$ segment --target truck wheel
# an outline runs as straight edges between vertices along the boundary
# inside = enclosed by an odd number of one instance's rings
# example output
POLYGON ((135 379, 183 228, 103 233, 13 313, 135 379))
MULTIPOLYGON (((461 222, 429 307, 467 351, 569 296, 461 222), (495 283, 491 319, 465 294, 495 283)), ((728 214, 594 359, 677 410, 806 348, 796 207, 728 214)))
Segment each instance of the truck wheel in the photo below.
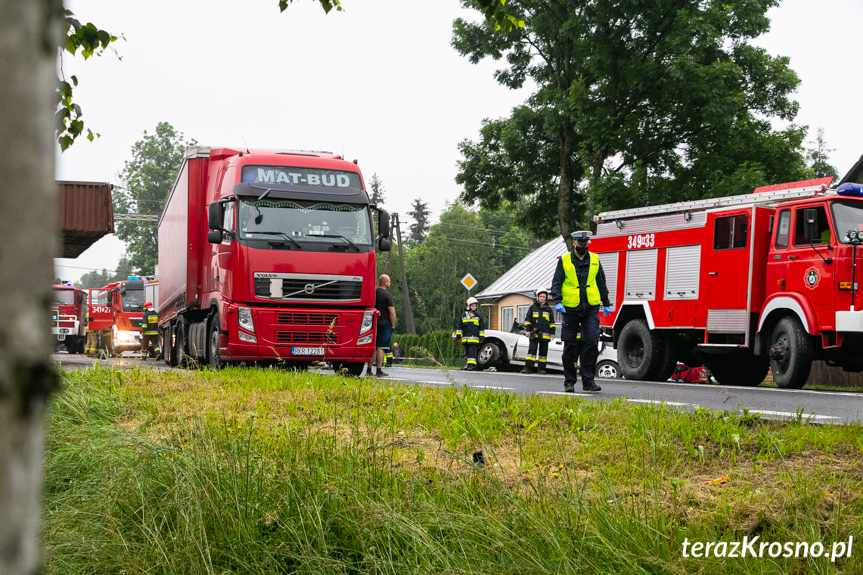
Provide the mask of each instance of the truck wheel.
POLYGON ((184 355, 185 339, 185 328, 182 321, 178 321, 173 327, 174 343, 171 351, 172 361, 172 366, 176 367, 184 365, 185 361, 184 355))
POLYGON ((363 369, 366 364, 365 363, 351 362, 339 362, 334 365, 334 370, 337 375, 344 370, 348 372, 351 376, 358 377, 362 374, 363 369))
POLYGON ((493 342, 482 343, 479 349, 477 360, 478 366, 484 369, 495 366, 498 364, 500 357, 500 348, 493 342))
POLYGON ((595 375, 599 378, 616 379, 620 377, 618 364, 611 360, 602 360, 596 366, 595 375))
POLYGON ((163 357, 165 364, 171 367, 176 367, 173 363, 173 350, 172 331, 169 323, 165 329, 161 331, 162 341, 162 347, 163 357))
POLYGON ((224 365, 220 357, 219 347, 220 339, 220 320, 219 315, 217 312, 213 317, 210 323, 208 339, 207 360, 211 369, 216 370, 222 369, 224 365))
POLYGON ((708 357, 706 364, 712 375, 719 384, 730 386, 743 386, 752 387, 760 385, 766 377, 769 365, 766 358, 756 356, 748 352, 708 357))
POLYGON ((665 357, 664 342, 662 335, 650 330, 645 320, 638 319, 628 322, 621 331, 618 343, 618 362, 621 374, 625 379, 642 380, 651 380, 656 379, 663 366, 665 357))
POLYGON ((813 355, 813 346, 808 334, 804 332, 803 328, 798 319, 791 317, 783 317, 774 327, 771 336, 771 345, 769 350, 770 364, 773 374, 774 381, 779 388, 800 389, 805 385, 810 372, 813 355))

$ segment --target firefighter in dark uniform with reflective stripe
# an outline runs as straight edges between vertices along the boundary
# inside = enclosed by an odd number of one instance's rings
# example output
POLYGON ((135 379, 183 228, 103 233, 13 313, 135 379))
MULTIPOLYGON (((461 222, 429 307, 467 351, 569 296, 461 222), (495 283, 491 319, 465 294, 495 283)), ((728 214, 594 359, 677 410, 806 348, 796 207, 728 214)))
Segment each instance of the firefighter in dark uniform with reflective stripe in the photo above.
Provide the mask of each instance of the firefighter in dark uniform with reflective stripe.
POLYGON ((535 290, 535 301, 528 310, 523 325, 529 338, 529 346, 527 355, 525 359, 525 366, 520 373, 534 373, 534 362, 538 363, 538 373, 542 374, 547 373, 546 368, 549 342, 553 339, 556 327, 553 308, 547 304, 548 291, 543 288, 535 290))
POLYGON ((151 302, 147 301, 144 305, 145 308, 142 319, 142 349, 145 358, 149 355, 156 358, 161 357, 160 338, 158 330, 158 315, 151 302))
POLYGON ((563 327, 561 337, 564 341, 563 364, 565 378, 564 387, 566 392, 574 392, 577 379, 577 362, 581 371, 583 390, 588 391, 601 391, 600 387, 594 383, 598 346, 600 305, 605 313, 611 312, 604 272, 597 254, 588 251, 591 233, 587 231, 573 232, 573 250, 558 260, 549 296, 556 302, 555 310, 563 314, 563 327))
POLYGON ((466 363, 463 369, 469 371, 473 371, 477 370, 477 358, 479 345, 481 341, 485 336, 484 329, 484 320, 477 312, 478 300, 471 296, 467 301, 467 307, 460 319, 455 332, 455 337, 460 339, 465 348, 466 359, 466 363))

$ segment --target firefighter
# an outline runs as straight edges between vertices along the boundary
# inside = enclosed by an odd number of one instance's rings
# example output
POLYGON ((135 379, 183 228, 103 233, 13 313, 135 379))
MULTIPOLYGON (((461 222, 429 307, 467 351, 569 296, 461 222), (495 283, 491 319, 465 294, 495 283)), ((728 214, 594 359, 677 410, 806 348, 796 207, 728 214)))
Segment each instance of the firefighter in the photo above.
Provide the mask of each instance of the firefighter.
POLYGON ((528 310, 523 325, 529 338, 529 346, 527 355, 525 359, 525 366, 520 373, 533 373, 535 361, 538 365, 537 373, 542 374, 547 373, 546 368, 549 342, 554 336, 555 328, 554 311, 547 302, 548 290, 541 288, 534 291, 535 301, 528 310))
POLYGON ((477 312, 478 300, 471 296, 467 301, 466 309, 460 319, 454 335, 455 339, 460 339, 465 348, 466 359, 466 363, 463 369, 469 371, 477 371, 477 354, 480 342, 485 337, 484 330, 484 320, 477 312))
POLYGON ((143 357, 145 358, 149 355, 156 358, 161 357, 160 338, 158 330, 158 315, 151 302, 147 301, 144 305, 144 313, 142 319, 142 345, 143 357))
POLYGON ((556 302, 555 310, 563 314, 563 327, 561 337, 564 341, 563 360, 565 392, 574 393, 577 380, 577 363, 580 367, 583 390, 593 392, 602 390, 594 381, 598 347, 600 306, 605 314, 612 312, 604 273, 597 254, 588 251, 591 233, 587 231, 572 232, 573 250, 558 260, 549 296, 556 302))

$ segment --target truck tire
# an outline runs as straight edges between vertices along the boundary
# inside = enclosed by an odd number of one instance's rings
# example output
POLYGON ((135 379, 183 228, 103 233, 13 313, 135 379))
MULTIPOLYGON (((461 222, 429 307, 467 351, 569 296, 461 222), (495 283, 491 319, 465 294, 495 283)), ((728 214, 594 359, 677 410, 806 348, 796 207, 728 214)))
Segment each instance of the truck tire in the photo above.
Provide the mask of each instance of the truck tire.
POLYGON ((185 327, 182 321, 178 321, 173 328, 174 343, 171 350, 172 360, 172 366, 176 367, 183 366, 185 362, 185 327))
POLYGON ((497 366, 501 354, 500 349, 494 342, 488 342, 481 344, 478 353, 477 362, 480 368, 485 369, 491 367, 497 366))
POLYGON ((756 356, 747 350, 747 352, 707 357, 706 365, 715 379, 719 384, 729 386, 741 386, 752 387, 760 385, 764 380, 768 371, 769 365, 767 358, 756 356))
POLYGON ((775 384, 780 388, 793 389, 799 389, 803 387, 808 379, 813 357, 813 347, 810 337, 804 330, 798 319, 793 317, 784 317, 778 321, 771 333, 769 354, 771 367, 775 384))
POLYGON ((224 365, 220 357, 219 347, 221 331, 220 326, 220 318, 218 313, 215 313, 210 322, 207 341, 207 362, 211 369, 216 370, 222 369, 224 365))
POLYGON ((161 330, 162 346, 162 353, 165 364, 171 367, 175 367, 172 363, 173 353, 172 344, 173 346, 172 335, 172 331, 169 323, 165 330, 161 330))
POLYGON ((362 374, 365 363, 357 362, 339 362, 334 365, 334 370, 336 374, 340 374, 343 370, 348 372, 351 376, 358 377, 362 374))
POLYGON ((665 351, 665 341, 661 334, 650 330, 646 321, 641 319, 628 321, 621 331, 617 345, 618 351, 618 363, 621 374, 625 379, 640 380, 655 380, 660 374, 666 362, 665 351))

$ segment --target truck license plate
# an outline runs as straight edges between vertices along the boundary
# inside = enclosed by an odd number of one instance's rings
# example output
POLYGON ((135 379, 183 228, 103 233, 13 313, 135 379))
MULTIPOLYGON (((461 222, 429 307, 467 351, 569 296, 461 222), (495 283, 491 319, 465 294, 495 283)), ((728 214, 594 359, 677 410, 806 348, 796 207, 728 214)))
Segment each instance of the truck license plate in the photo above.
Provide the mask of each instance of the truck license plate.
POLYGON ((62 328, 58 331, 62 334, 65 334, 69 333, 69 329, 67 328, 62 328))
POLYGON ((324 348, 320 347, 292 347, 292 355, 297 356, 324 356, 324 348))

